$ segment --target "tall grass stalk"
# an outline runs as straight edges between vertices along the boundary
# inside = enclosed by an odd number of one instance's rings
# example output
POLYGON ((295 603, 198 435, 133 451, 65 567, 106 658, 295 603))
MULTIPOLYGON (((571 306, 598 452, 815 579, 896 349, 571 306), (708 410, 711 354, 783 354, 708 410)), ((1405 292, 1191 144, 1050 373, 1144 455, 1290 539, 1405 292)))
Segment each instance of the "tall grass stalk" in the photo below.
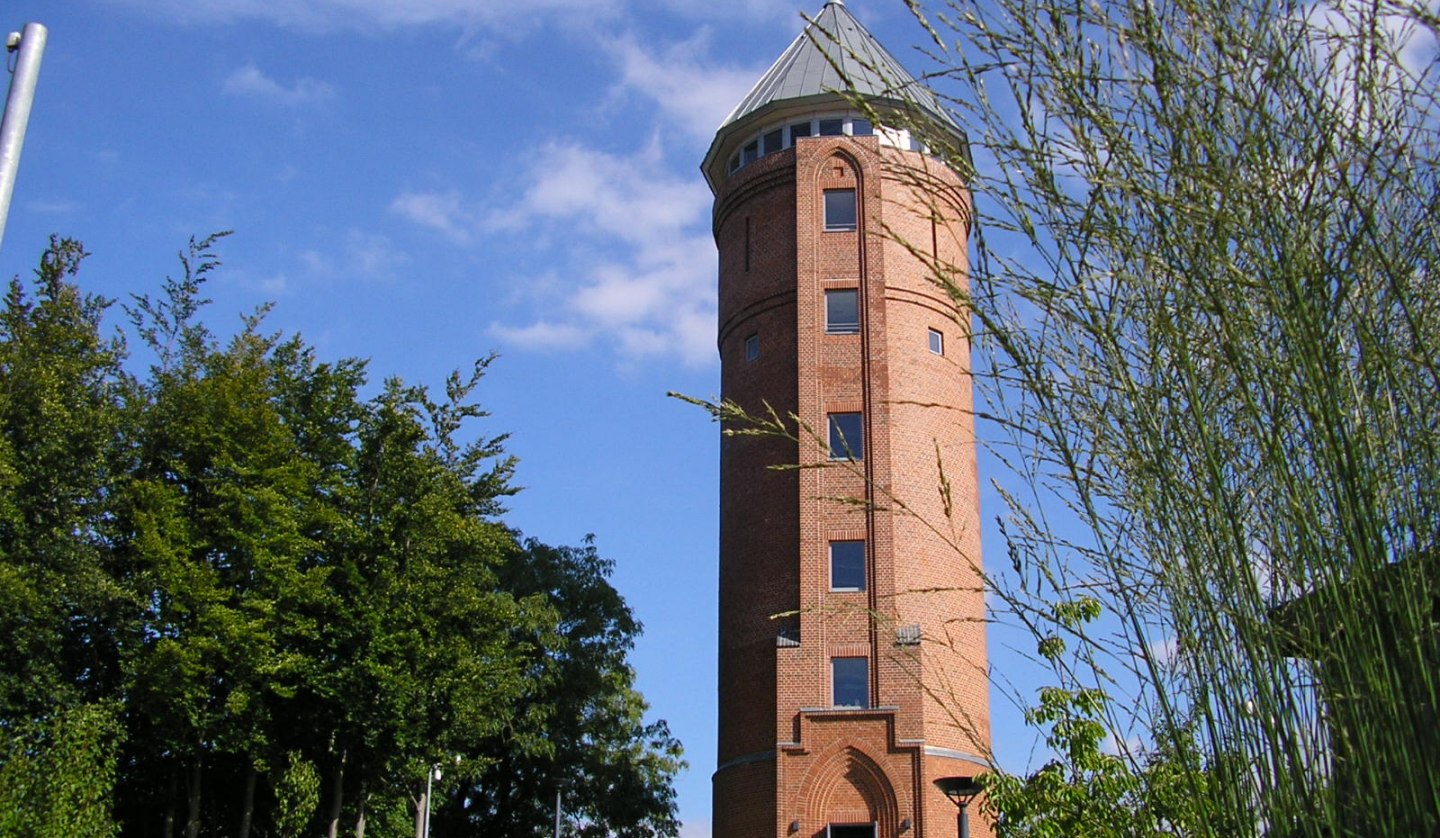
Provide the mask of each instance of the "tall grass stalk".
MULTIPOLYGON (((991 579, 1008 615, 1053 642, 1045 651, 1062 688, 1126 696, 1097 714, 1142 787, 1164 760, 1192 802, 1146 822, 1158 829, 1195 834, 1350 835, 1440 834, 1440 280, 1440 182, 1434 3, 1228 0, 957 0, 926 8, 911 2, 940 70, 931 81, 969 135, 968 147, 948 146, 941 131, 931 146, 971 172, 977 217, 968 291, 956 265, 934 265, 937 277, 975 314, 978 382, 997 455, 1014 466, 1005 531, 1011 564, 991 579), (1094 599, 1107 616, 1096 621, 1057 618, 1056 604, 1094 599)), ((1020 834, 1028 821, 1004 816, 1001 827, 1020 834)))

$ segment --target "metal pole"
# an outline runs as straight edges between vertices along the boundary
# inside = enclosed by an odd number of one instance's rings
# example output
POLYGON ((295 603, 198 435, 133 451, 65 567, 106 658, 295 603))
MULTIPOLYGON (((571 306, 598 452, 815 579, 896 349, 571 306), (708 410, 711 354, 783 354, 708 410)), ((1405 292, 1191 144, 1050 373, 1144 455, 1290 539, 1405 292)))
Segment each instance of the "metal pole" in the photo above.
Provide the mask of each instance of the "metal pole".
POLYGON ((28 22, 19 36, 11 35, 7 48, 13 50, 18 47, 17 63, 12 77, 3 118, 0 122, 0 243, 3 241, 21 153, 27 129, 42 57, 48 36, 46 28, 38 23, 28 22))
POLYGON ((555 805, 554 838, 560 838, 561 822, 561 789, 557 786, 556 792, 555 805))
POLYGON ((960 805, 959 822, 959 838, 969 838, 968 806, 965 802, 960 805))

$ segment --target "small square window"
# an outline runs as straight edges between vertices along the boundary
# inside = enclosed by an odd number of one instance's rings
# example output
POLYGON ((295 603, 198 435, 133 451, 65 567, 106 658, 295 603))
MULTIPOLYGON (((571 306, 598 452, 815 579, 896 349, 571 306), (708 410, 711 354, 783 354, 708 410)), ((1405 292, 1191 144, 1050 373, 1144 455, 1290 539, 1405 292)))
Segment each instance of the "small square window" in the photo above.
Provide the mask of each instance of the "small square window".
POLYGON ((825 291, 826 313, 826 332, 832 334, 854 334, 859 332, 860 324, 858 289, 833 289, 825 291))
POLYGON ((861 413, 837 413, 829 415, 829 438, 830 460, 862 460, 864 456, 863 421, 861 413))
POLYGON ((818 132, 819 136, 839 136, 844 134, 844 118, 834 118, 832 119, 822 119, 818 120, 818 132))
POLYGON ((758 157, 758 140, 748 143, 742 150, 742 166, 747 165, 755 161, 758 157))
POLYGON ((831 589, 838 591, 865 591, 865 542, 856 540, 830 542, 831 589))
POLYGON ((771 154, 782 150, 783 146, 783 129, 777 129, 764 135, 762 142, 762 156, 771 154))
POLYGON ((806 122, 791 124, 790 129, 791 144, 793 145, 795 141, 800 138, 812 136, 811 131, 811 122, 806 122))
POLYGON ((824 226, 826 231, 840 231, 855 230, 857 225, 856 195, 854 189, 824 190, 824 226))
POLYGON ((852 136, 869 136, 874 134, 872 123, 868 120, 857 118, 852 119, 852 136))
POLYGON ((832 657, 832 678, 833 706, 841 707, 868 708, 868 659, 863 657, 832 657))
POLYGON ((928 330, 929 348, 932 353, 943 356, 945 354, 944 349, 944 337, 943 333, 933 328, 928 330))
POLYGON ((754 361, 758 358, 759 352, 759 339, 758 334, 752 334, 745 339, 744 349, 746 361, 754 361))

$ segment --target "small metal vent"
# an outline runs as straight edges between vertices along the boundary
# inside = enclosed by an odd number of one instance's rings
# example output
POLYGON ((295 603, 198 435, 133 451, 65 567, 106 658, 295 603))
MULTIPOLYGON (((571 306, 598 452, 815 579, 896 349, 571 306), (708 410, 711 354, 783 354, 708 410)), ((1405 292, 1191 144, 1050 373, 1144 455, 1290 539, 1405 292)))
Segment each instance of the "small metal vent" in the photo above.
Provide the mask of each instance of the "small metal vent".
POLYGON ((899 646, 916 646, 921 644, 921 627, 917 624, 896 626, 896 638, 895 643, 899 646))

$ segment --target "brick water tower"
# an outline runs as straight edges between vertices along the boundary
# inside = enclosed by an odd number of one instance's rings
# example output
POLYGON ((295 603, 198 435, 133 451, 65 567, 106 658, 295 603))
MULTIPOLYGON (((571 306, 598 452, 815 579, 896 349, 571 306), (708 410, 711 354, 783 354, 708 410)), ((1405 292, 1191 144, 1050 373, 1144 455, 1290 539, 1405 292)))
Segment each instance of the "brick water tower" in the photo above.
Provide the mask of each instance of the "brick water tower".
MULTIPOLYGON (((715 836, 727 838, 954 838, 961 827, 952 795, 985 770, 990 752, 987 663, 967 315, 933 278, 936 264, 964 287, 970 197, 961 175, 908 129, 919 121, 943 132, 949 152, 965 149, 961 129, 838 0, 831 0, 765 74, 720 128, 701 167, 715 194, 713 228, 719 252, 719 335, 723 396, 754 412, 798 417, 799 441, 752 435, 726 435, 721 446, 718 763, 713 779, 715 836), (858 108, 841 93, 849 86, 869 107, 858 108)), ((990 830, 974 818, 974 834, 990 830)))

